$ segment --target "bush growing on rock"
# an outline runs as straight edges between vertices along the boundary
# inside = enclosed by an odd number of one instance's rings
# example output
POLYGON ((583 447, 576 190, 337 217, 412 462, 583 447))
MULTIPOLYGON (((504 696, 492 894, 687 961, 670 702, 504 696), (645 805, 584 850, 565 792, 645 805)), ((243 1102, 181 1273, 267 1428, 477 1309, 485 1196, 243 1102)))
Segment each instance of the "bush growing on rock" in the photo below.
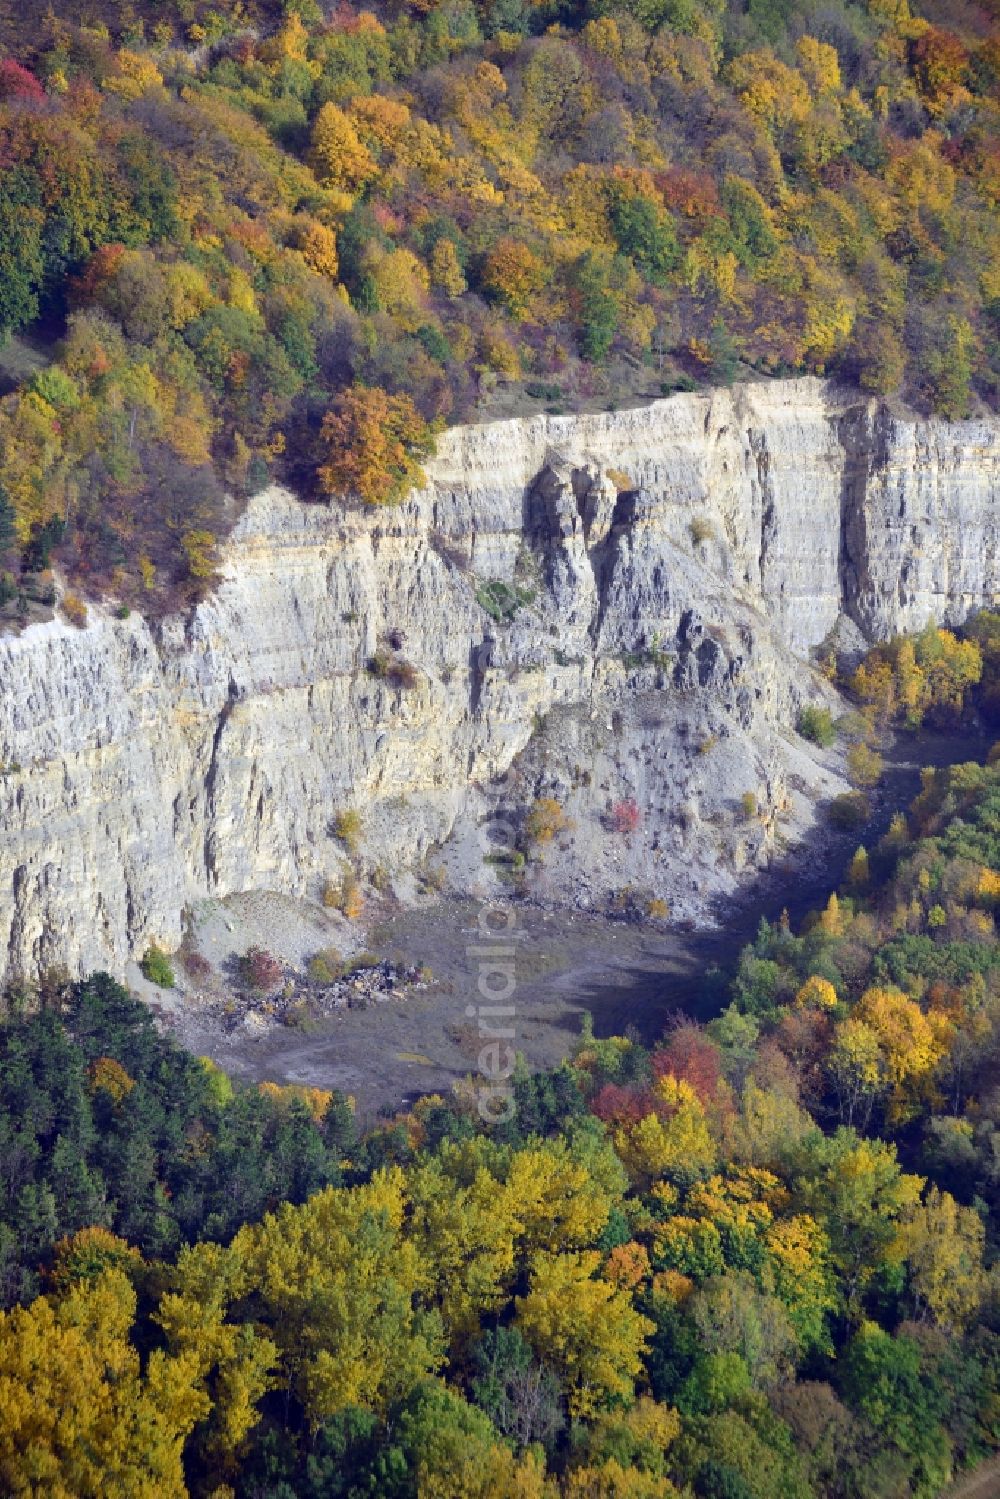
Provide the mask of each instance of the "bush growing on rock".
POLYGON ((411 662, 380 648, 367 661, 367 670, 372 676, 388 682, 393 686, 403 690, 412 690, 419 682, 419 674, 411 662))
POLYGON ((797 731, 802 737, 824 748, 830 747, 835 741, 837 732, 830 709, 813 705, 806 705, 799 713, 796 725, 797 731))
POLYGON ((185 973, 194 980, 199 981, 206 979, 212 972, 212 965, 203 955, 195 950, 187 948, 181 952, 181 960, 185 973))
POLYGON ((508 583, 498 579, 485 581, 476 587, 476 600, 496 623, 510 622, 520 608, 531 603, 534 598, 534 590, 530 588, 508 583))
POLYGON ((427 860, 419 873, 418 878, 422 890, 429 893, 440 894, 444 889, 447 882, 447 872, 443 864, 427 860))
POLYGON ((238 959, 236 966, 240 980, 250 988, 259 993, 266 993, 274 989, 281 981, 283 972, 280 962, 266 949, 253 945, 238 959))
POLYGON ((153 943, 147 949, 141 961, 140 966, 142 973, 147 980, 162 988, 174 988, 175 978, 172 966, 167 955, 157 944, 153 943))
POLYGON ((360 813, 355 809, 345 809, 337 814, 334 820, 334 835, 344 846, 352 858, 356 855, 359 847, 362 822, 360 813))
POLYGON ((612 807, 610 817, 611 828, 617 834, 629 839, 641 826, 642 818, 641 810, 634 798, 625 798, 616 802, 612 807))
POLYGON ((339 953, 335 948, 328 947, 315 954, 310 961, 307 969, 309 980, 315 983, 326 985, 334 982, 342 975, 344 966, 339 953))
POLYGON ((346 870, 340 878, 329 878, 323 888, 322 900, 325 907, 338 910, 350 920, 356 920, 363 910, 364 900, 360 882, 352 870, 346 870))
POLYGON ((550 842, 560 833, 568 828, 569 820, 561 804, 554 797, 538 797, 533 803, 525 819, 524 832, 527 842, 532 845, 543 845, 550 842))
POLYGON ((87 607, 83 600, 74 593, 68 592, 63 595, 61 602, 62 610, 67 620, 77 628, 83 628, 87 621, 87 607))
POLYGON ((640 924, 646 921, 664 921, 669 919, 670 911, 668 903, 663 899, 652 894, 649 890, 627 884, 609 894, 607 905, 607 914, 614 919, 640 924))
POLYGON ((407 660, 397 656, 390 661, 386 672, 386 678, 393 686, 403 690, 411 690, 418 685, 419 675, 415 666, 407 660))

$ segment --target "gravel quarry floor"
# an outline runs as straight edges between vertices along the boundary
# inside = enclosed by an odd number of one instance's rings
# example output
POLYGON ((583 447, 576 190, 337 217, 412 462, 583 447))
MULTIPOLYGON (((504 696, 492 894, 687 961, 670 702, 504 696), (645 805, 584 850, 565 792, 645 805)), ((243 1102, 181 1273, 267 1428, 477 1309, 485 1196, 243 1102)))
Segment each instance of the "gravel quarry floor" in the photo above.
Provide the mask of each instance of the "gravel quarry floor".
MULTIPOLYGON (((571 1052, 585 1011, 592 1013, 597 1034, 615 1034, 633 1025, 647 1042, 657 1039, 673 1012, 683 1009, 706 1018, 718 1004, 719 987, 711 982, 711 969, 732 963, 763 917, 774 919, 787 907, 794 924, 835 885, 859 841, 872 847, 896 811, 919 791, 919 766, 983 757, 988 740, 924 735, 919 741, 899 740, 890 753, 871 823, 861 834, 835 835, 818 829, 806 848, 745 886, 737 900, 716 911, 717 927, 696 931, 636 926, 565 908, 547 909, 520 901, 504 908, 510 932, 489 941, 510 946, 512 993, 500 1001, 481 998, 478 988, 483 962, 479 904, 470 900, 444 900, 380 911, 367 932, 368 946, 377 956, 402 965, 427 965, 434 980, 397 997, 323 1016, 304 1029, 275 1024, 257 1036, 241 1026, 226 1032, 217 1019, 179 995, 163 1006, 165 1021, 179 1040, 197 1054, 208 1055, 237 1077, 338 1089, 355 1097, 361 1124, 423 1093, 444 1091, 476 1069, 481 1046, 479 1006, 499 1002, 514 1006, 512 1044, 534 1069, 550 1067, 571 1052)), ((225 972, 225 950, 242 951, 251 942, 270 942, 283 959, 296 965, 322 942, 344 936, 335 916, 260 892, 207 907, 201 916, 207 954, 225 972)))
MULTIPOLYGON (((393 999, 325 1017, 307 1032, 276 1026, 256 1040, 239 1031, 221 1035, 218 1026, 200 1024, 196 1012, 179 1013, 176 1034, 191 1050, 209 1055, 234 1075, 338 1089, 355 1097, 362 1123, 379 1110, 430 1091, 445 1091, 476 1067, 481 1046, 479 1007, 497 1002, 479 995, 480 964, 488 961, 472 949, 484 944, 478 925, 480 906, 464 901, 422 910, 402 910, 375 928, 370 945, 378 955, 430 966, 434 982, 404 999, 393 999)), ((694 955, 683 940, 590 916, 516 906, 507 908, 515 923, 501 941, 513 951, 500 960, 511 967, 512 993, 502 1002, 513 1007, 511 1046, 524 1053, 531 1068, 554 1066, 572 1048, 586 1010, 591 1010, 601 1033, 619 1032, 643 1011, 655 1032, 694 984, 694 955)), ((483 980, 507 988, 507 976, 483 980)))

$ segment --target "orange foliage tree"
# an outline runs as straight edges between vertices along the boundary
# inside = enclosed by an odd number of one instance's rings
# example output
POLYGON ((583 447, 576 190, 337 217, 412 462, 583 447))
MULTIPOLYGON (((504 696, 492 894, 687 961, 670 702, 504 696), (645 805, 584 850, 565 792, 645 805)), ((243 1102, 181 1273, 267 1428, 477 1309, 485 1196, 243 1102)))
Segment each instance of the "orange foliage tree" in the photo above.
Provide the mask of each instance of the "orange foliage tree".
POLYGON ((434 427, 419 415, 411 399, 405 395, 391 395, 377 387, 352 387, 339 395, 325 417, 320 432, 326 460, 318 470, 321 485, 329 494, 350 493, 358 495, 366 504, 390 504, 400 500, 407 490, 424 482, 421 460, 432 452, 434 427))

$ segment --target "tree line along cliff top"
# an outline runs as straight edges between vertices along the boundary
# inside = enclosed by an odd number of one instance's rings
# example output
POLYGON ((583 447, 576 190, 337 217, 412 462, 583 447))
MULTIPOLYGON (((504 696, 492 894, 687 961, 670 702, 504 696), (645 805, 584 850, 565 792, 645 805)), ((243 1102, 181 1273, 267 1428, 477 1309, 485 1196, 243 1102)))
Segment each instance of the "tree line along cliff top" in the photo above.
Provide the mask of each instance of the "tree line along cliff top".
POLYGON ((997 131, 1000 28, 998 0, 814 0, 634 0, 628 5, 461 0, 321 9, 315 2, 130 5, 94 0, 72 24, 35 5, 0 8, 0 390, 0 619, 53 592, 46 571, 55 560, 83 597, 105 595, 148 612, 193 602, 209 587, 236 500, 278 476, 308 493, 390 502, 415 480, 438 426, 498 410, 564 410, 731 381, 737 374, 829 373, 951 418, 997 404, 1000 381, 1000 148, 997 131))

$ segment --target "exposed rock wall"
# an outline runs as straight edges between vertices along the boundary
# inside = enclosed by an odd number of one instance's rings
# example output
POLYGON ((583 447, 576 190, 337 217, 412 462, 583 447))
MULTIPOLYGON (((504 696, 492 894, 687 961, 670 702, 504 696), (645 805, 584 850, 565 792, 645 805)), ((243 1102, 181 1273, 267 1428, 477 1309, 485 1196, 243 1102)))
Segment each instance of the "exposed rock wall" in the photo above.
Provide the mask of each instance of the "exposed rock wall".
POLYGON ((522 808, 538 792, 560 796, 575 822, 539 879, 554 897, 589 900, 632 882, 696 915, 747 866, 768 858, 779 808, 799 827, 835 777, 788 731, 800 701, 829 693, 805 659, 843 615, 872 638, 935 618, 953 620, 1000 595, 1000 425, 904 421, 812 379, 674 397, 646 408, 596 416, 536 418, 454 430, 443 438, 427 489, 392 511, 369 513, 305 506, 276 488, 254 499, 227 546, 220 588, 191 618, 156 629, 94 610, 82 631, 57 621, 0 641, 0 966, 29 971, 54 961, 118 971, 153 938, 176 944, 184 907, 204 897, 261 887, 314 897, 344 858, 329 826, 337 809, 356 805, 365 815, 364 869, 382 864, 399 883, 446 839, 443 867, 467 889, 492 880, 478 825, 492 807, 522 808), (494 621, 476 599, 483 585, 499 579, 528 598, 510 620, 494 621), (612 803, 630 796, 641 806, 644 824, 630 842, 610 828, 612 803), (401 688, 367 669, 379 650, 413 665, 416 685, 401 688), (747 823, 736 810, 743 791, 757 795, 762 813, 747 823))

